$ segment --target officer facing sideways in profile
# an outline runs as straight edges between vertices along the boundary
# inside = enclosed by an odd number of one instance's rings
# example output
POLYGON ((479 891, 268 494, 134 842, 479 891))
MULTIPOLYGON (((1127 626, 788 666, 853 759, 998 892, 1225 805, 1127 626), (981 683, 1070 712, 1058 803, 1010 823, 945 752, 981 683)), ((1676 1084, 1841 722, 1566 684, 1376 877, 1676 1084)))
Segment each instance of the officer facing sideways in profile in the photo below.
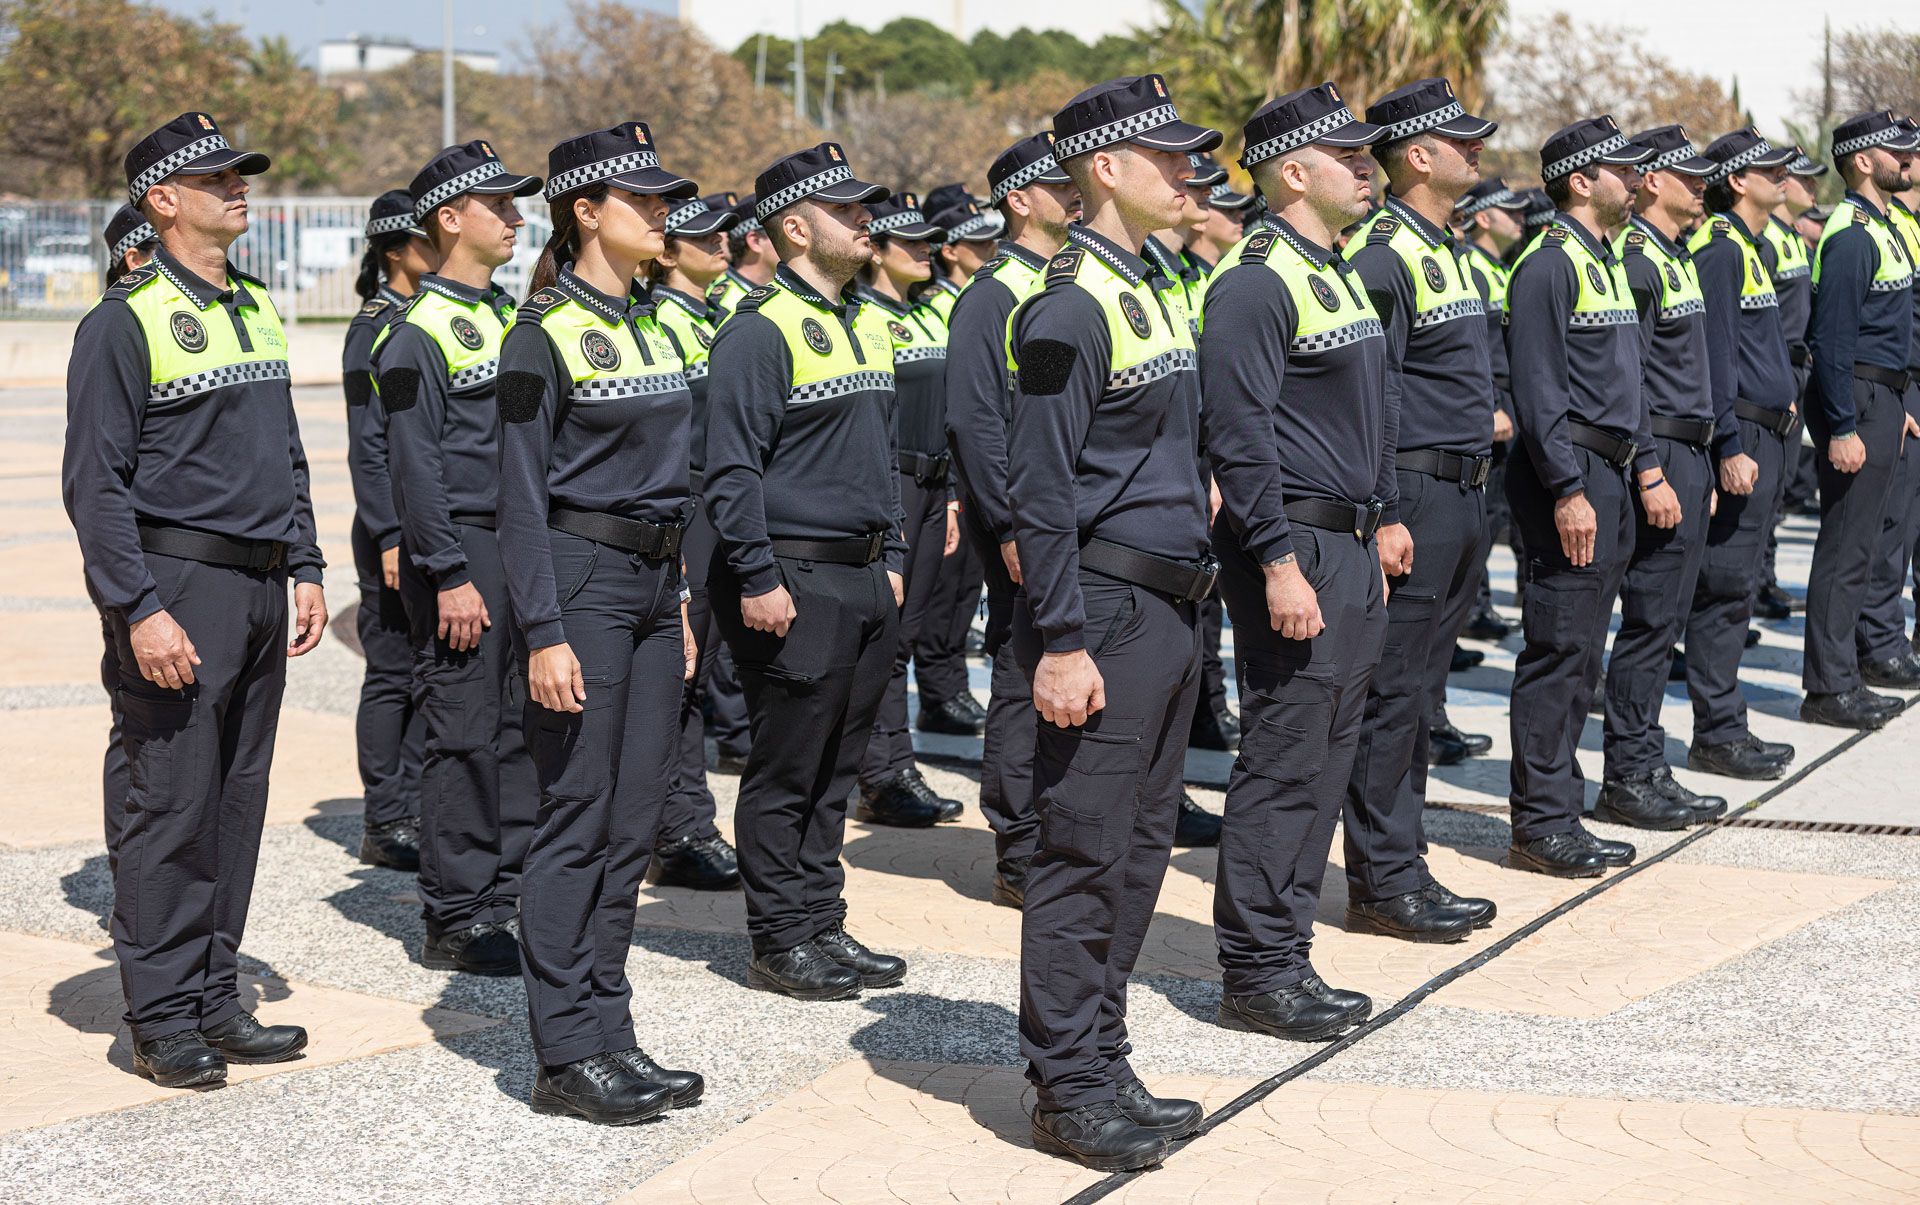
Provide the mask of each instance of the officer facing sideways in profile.
MULTIPOLYGON (((1795 146, 1781 183, 1780 198, 1761 230, 1796 383, 1796 409, 1803 413, 1804 390, 1810 374, 1807 335, 1811 312, 1811 245, 1796 228, 1800 218, 1817 204, 1812 181, 1830 170, 1795 146)), ((1764 585, 1756 597, 1753 612, 1761 618, 1781 620, 1804 608, 1804 601, 1779 585, 1775 570, 1778 522, 1789 506, 1809 505, 1817 481, 1811 447, 1803 440, 1788 449, 1780 506, 1776 508, 1767 542, 1764 585)), ((1818 229, 1815 225, 1813 242, 1817 242, 1818 229)))
POLYGON ((483 140, 440 151, 410 182, 414 221, 427 231, 441 261, 373 349, 379 405, 387 415, 388 453, 401 540, 400 587, 411 627, 415 672, 426 728, 421 790, 419 891, 426 931, 420 957, 424 967, 511 976, 519 967, 515 920, 521 868, 534 824, 538 795, 524 740, 519 675, 510 672, 520 657, 495 527, 499 476, 498 353, 515 304, 491 279, 512 257, 522 219, 514 198, 539 192, 540 179, 509 172, 483 140))
POLYGON ((367 245, 356 288, 364 303, 348 326, 342 356, 342 377, 347 406, 348 459, 355 504, 351 538, 359 595, 357 630, 365 665, 355 725, 358 767, 363 786, 364 824, 359 856, 363 863, 412 872, 419 868, 419 782, 424 754, 424 720, 414 706, 412 679, 413 657, 404 605, 398 589, 400 532, 388 463, 386 415, 373 396, 372 351, 376 339, 396 319, 438 257, 424 230, 415 223, 409 192, 395 188, 373 201, 365 231, 367 245))
POLYGON ((709 286, 706 299, 716 308, 716 324, 725 321, 739 301, 755 288, 770 282, 780 260, 771 240, 757 218, 755 197, 749 195, 734 205, 735 224, 728 229, 727 246, 729 263, 722 275, 709 286))
POLYGON ((1368 107, 1366 121, 1381 128, 1371 156, 1384 168, 1390 188, 1379 209, 1357 229, 1347 253, 1384 330, 1384 348, 1386 412, 1395 416, 1393 505, 1382 514, 1377 547, 1390 584, 1379 664, 1367 684, 1346 796, 1344 832, 1349 928, 1417 941, 1458 941, 1494 919, 1493 902, 1456 896, 1434 880, 1425 862, 1422 811, 1425 805, 1431 695, 1443 689, 1455 642, 1478 595, 1486 527, 1484 490, 1491 471, 1495 400, 1483 301, 1449 225, 1456 203, 1479 178, 1478 155, 1497 124, 1466 113, 1447 80, 1427 79, 1398 88, 1368 107))
POLYGON ((1512 694, 1511 866, 1561 877, 1593 877, 1635 858, 1631 845, 1597 839, 1582 826, 1584 783, 1577 760, 1578 742, 1602 666, 1609 616, 1634 546, 1635 494, 1651 523, 1669 528, 1680 521, 1680 506, 1652 447, 1638 448, 1634 434, 1645 427, 1639 323, 1622 265, 1604 240, 1605 232, 1627 223, 1640 165, 1654 156, 1650 149, 1628 141, 1609 116, 1575 122, 1552 135, 1541 149, 1542 177, 1558 214, 1516 262, 1509 291, 1507 341, 1520 451, 1508 463, 1506 490, 1529 557, 1523 606, 1524 646, 1516 661, 1512 694))
POLYGON ((904 554, 893 418, 895 387, 892 341, 881 310, 841 294, 872 257, 867 204, 889 196, 887 189, 855 178, 839 144, 825 143, 777 160, 756 179, 756 213, 783 260, 771 283, 748 294, 721 328, 711 359, 704 501, 719 538, 707 575, 711 604, 744 684, 753 736, 734 818, 752 949, 748 986, 810 1000, 843 999, 904 981, 906 961, 871 951, 846 932, 841 855, 848 800, 897 651, 904 554))
POLYGON ((521 960, 538 1071, 530 1099, 535 1110, 623 1126, 696 1102, 705 1087, 696 1073, 664 1070, 636 1045, 626 970, 637 899, 679 750, 680 702, 696 656, 678 558, 687 517, 691 398, 682 361, 648 301, 631 297, 634 278, 663 250, 669 200, 693 197, 697 186, 660 168, 647 125, 625 122, 559 143, 549 153, 547 186, 553 230, 502 348, 498 388, 500 429, 499 548, 516 622, 528 651, 525 732, 540 788, 538 820, 526 855, 519 904, 521 960))
POLYGON ((122 275, 78 326, 71 363, 61 492, 80 544, 89 595, 110 627, 116 662, 113 689, 127 768, 110 855, 116 893, 110 921, 137 1071, 165 1087, 195 1087, 224 1081, 228 1063, 271 1063, 294 1057, 308 1042, 302 1027, 260 1025, 239 1001, 237 956, 250 902, 288 658, 316 648, 327 622, 306 461, 293 411, 283 326, 262 282, 234 270, 225 253, 248 228, 248 177, 271 166, 266 155, 231 148, 209 114, 190 111, 139 141, 125 158, 129 201, 158 237, 151 261, 122 275), (289 575, 294 583, 293 639, 287 643, 289 575))
MULTIPOLYGON (((1244 729, 1228 786, 1213 913, 1224 985, 1217 1019, 1224 1026, 1305 1042, 1330 1037, 1366 1019, 1371 1000, 1326 984, 1310 964, 1312 926, 1333 833, 1347 791, 1368 691, 1386 631, 1385 580, 1414 551, 1403 542, 1389 571, 1376 550, 1376 528, 1398 503, 1394 464, 1397 394, 1388 389, 1385 333, 1360 275, 1332 250, 1335 236, 1372 208, 1370 147, 1384 134, 1380 126, 1356 120, 1331 83, 1286 94, 1260 107, 1245 124, 1243 163, 1272 208, 1255 230, 1221 261, 1209 286, 1199 362, 1208 415, 1208 450, 1223 500, 1212 534, 1234 633, 1244 729)), ((1472 924, 1464 912, 1448 912, 1449 923, 1472 924)))
POLYGON ((1084 216, 1008 325, 1009 367, 1015 378, 1007 465, 1012 528, 1026 593, 1016 600, 1013 641, 1039 716, 1032 789, 1042 834, 1027 873, 1021 944, 1021 1047, 1038 1099, 1031 1126, 1036 1147, 1105 1171, 1150 1166, 1201 1123, 1198 1103, 1152 1097, 1127 1062, 1126 985, 1141 949, 1167 866, 1180 806, 1185 749, 1199 687, 1198 604, 1213 586, 1204 491, 1195 459, 1200 394, 1193 341, 1174 281, 1158 274, 1140 257, 1148 232, 1169 226, 1182 211, 1189 153, 1218 145, 1219 133, 1181 121, 1160 75, 1113 80, 1080 93, 1053 118, 1054 156, 1079 190, 1084 216))
POLYGON ((1855 116, 1835 128, 1831 152, 1848 191, 1825 225, 1813 263, 1814 298, 1810 334, 1813 380, 1805 417, 1821 458, 1818 465, 1822 516, 1809 578, 1801 718, 1809 722, 1867 730, 1883 727, 1902 707, 1901 699, 1867 690, 1855 643, 1907 434, 1920 431, 1902 404, 1911 380, 1914 266, 1910 253, 1886 216, 1889 198, 1910 184, 1908 156, 1913 136, 1886 110, 1855 116))

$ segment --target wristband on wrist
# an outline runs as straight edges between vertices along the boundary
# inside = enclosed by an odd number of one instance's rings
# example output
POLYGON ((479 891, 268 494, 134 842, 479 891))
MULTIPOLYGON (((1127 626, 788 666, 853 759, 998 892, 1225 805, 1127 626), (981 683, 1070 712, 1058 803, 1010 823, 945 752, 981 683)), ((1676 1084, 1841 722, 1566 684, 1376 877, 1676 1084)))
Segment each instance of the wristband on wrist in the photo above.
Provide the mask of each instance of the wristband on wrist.
POLYGON ((1641 483, 1639 487, 1642 492, 1648 491, 1661 485, 1665 484, 1664 476, 1656 478, 1650 482, 1641 483))

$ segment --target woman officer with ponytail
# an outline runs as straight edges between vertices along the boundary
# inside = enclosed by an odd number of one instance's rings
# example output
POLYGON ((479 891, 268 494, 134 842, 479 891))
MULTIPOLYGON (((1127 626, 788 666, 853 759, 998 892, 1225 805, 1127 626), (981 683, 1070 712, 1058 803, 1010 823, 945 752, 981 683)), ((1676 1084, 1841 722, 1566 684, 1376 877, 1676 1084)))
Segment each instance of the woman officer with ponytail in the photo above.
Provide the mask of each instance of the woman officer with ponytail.
POLYGON ((705 1085, 698 1074, 664 1070, 636 1045, 626 968, 637 900, 677 750, 683 684, 696 654, 686 618, 679 548, 691 502, 688 484, 691 399, 682 361, 647 303, 630 297, 632 281, 663 249, 669 199, 694 195, 695 184, 660 169, 647 125, 629 122, 562 142, 550 152, 547 195, 554 231, 534 273, 531 295, 505 338, 498 389, 502 454, 497 531, 514 614, 529 650, 526 730, 541 789, 538 822, 525 863, 519 906, 522 963, 538 1070, 531 1098, 535 1110, 627 1125, 697 1101, 705 1085))
POLYGON ((360 597, 356 624, 365 664, 356 722, 357 757, 365 804, 360 861, 410 873, 419 867, 419 788, 425 735, 412 700, 412 656, 407 618, 398 587, 400 533, 387 461, 386 415, 372 388, 372 352, 377 336, 401 311, 422 276, 436 268, 438 257, 424 230, 416 224, 408 191, 396 188, 373 201, 365 231, 366 247, 355 287, 364 304, 348 326, 342 363, 349 439, 349 468, 356 506, 350 537, 360 597))

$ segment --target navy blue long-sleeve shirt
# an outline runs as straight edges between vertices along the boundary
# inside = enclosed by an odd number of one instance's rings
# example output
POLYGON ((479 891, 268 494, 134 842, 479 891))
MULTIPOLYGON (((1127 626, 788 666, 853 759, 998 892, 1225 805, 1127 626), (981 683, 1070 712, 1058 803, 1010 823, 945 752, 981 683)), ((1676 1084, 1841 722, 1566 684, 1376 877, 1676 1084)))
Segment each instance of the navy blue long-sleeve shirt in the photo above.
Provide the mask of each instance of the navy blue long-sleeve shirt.
MULTIPOLYGON (((1651 257, 1628 250, 1623 264, 1639 316, 1643 351, 1643 387, 1648 415, 1680 419, 1713 419, 1715 414, 1708 369, 1704 304, 1692 299, 1688 303, 1664 304, 1667 287, 1678 288, 1676 281, 1662 281, 1662 269, 1651 257)), ((1685 266, 1689 254, 1649 223, 1635 217, 1631 229, 1685 266)))
MULTIPOLYGON (((1012 515, 1007 489, 1007 444, 1011 413, 1011 391, 1006 362, 1006 324, 1020 300, 1008 284, 990 275, 978 274, 958 298, 951 313, 946 366, 947 437, 967 506, 1000 544, 1012 539, 1012 515)), ((1038 272, 1045 269, 1046 260, 1021 245, 1005 240, 999 251, 1038 272)))
POLYGON ((1749 270, 1739 239, 1752 237, 1738 216, 1730 213, 1710 216, 1707 238, 1692 255, 1707 310, 1707 345, 1710 388, 1716 427, 1713 448, 1715 458, 1724 459, 1744 452, 1743 439, 1732 407, 1735 399, 1771 410, 1787 410, 1799 391, 1789 357, 1789 339, 1777 291, 1771 306, 1760 295, 1743 304, 1743 279, 1749 270))
POLYGON ((397 317, 407 298, 382 285, 378 293, 350 320, 342 356, 343 386, 347 404, 348 464, 355 501, 356 519, 382 551, 397 546, 400 538, 399 522, 395 512, 387 449, 386 414, 373 387, 372 347, 380 330, 397 317))
POLYGON ((1504 325, 1505 303, 1504 295, 1497 303, 1494 296, 1494 279, 1497 274, 1503 278, 1509 269, 1498 257, 1475 244, 1469 243, 1466 250, 1468 269, 1481 296, 1485 312, 1488 360, 1494 388, 1495 406, 1511 416, 1512 404, 1509 363, 1506 350, 1504 325))
MULTIPOLYGON (((1850 190, 1844 202, 1855 207, 1855 222, 1827 237, 1818 248, 1818 283, 1814 291, 1809 341, 1813 357, 1813 376, 1828 433, 1833 437, 1853 433, 1857 420, 1854 407, 1853 368, 1865 364, 1892 372, 1906 371, 1911 347, 1912 303, 1908 287, 1884 288, 1875 280, 1882 256, 1866 223, 1887 221, 1879 208, 1850 190)), ((1899 234, 1889 229, 1890 244, 1898 251, 1899 234)))

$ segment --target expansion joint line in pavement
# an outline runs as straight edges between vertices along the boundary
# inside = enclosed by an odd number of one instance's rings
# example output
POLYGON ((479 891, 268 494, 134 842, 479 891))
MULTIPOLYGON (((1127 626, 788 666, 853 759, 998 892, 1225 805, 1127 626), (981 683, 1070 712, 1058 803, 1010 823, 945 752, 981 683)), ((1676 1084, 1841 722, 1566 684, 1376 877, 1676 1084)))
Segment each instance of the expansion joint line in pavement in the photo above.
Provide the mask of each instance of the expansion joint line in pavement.
MULTIPOLYGON (((1639 873, 1671 857, 1765 803, 1873 734, 1869 731, 1859 731, 1729 815, 1691 833, 1665 849, 1592 886, 1537 917, 1505 937, 1418 986, 1385 1011, 1326 1046, 1258 1084, 1209 1115, 1196 1133, 1171 1145, 1168 1158, 1266 1098, 1286 1084, 1310 1072, 1376 1032, 1399 1020, 1447 985, 1485 965, 1556 920, 1639 873)), ((1062 1205, 1087 1205, 1103 1199, 1146 1172, 1116 1172, 1067 1199, 1062 1205)), ((1909 708, 1920 700, 1909 700, 1909 708)))

